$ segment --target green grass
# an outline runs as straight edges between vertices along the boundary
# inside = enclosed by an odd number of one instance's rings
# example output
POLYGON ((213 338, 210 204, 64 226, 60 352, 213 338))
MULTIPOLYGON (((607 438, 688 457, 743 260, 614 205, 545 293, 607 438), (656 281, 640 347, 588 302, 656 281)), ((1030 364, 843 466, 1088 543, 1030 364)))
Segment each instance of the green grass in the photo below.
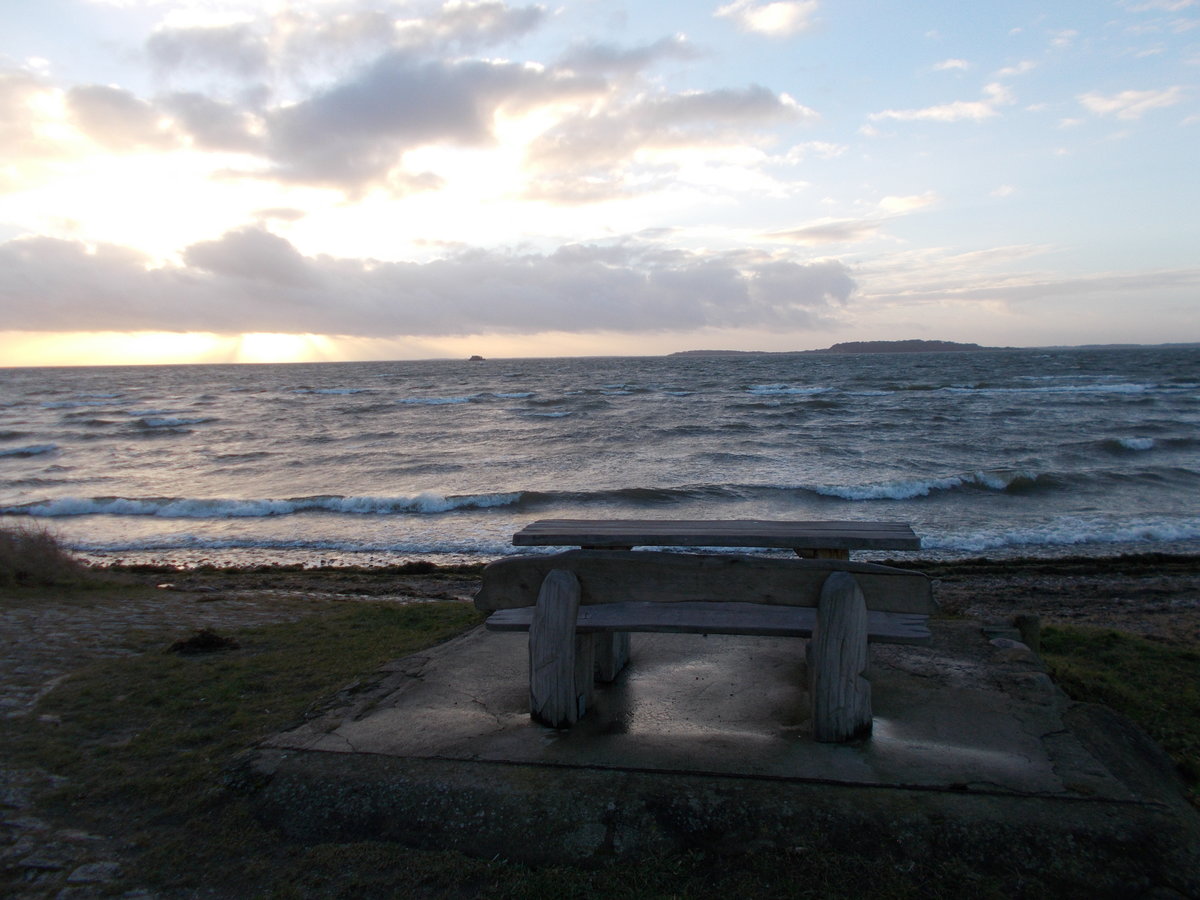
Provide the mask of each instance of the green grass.
MULTIPOLYGON (((980 898, 1004 896, 1006 892, 955 860, 900 858, 870 847, 859 853, 818 853, 816 835, 806 835, 807 852, 770 852, 734 859, 701 853, 683 853, 621 866, 533 868, 504 861, 473 859, 454 852, 419 851, 371 841, 305 846, 288 842, 252 818, 245 797, 225 787, 225 777, 239 754, 266 736, 301 720, 305 712, 378 669, 381 663, 445 639, 478 621, 478 614, 467 603, 441 602, 401 606, 365 602, 330 606, 328 611, 293 623, 226 632, 240 648, 207 655, 181 656, 161 650, 102 662, 78 672, 41 701, 35 717, 8 720, 0 733, 0 757, 8 767, 43 769, 68 781, 40 798, 34 814, 60 825, 127 839, 134 848, 114 893, 140 887, 167 893, 276 897, 657 897, 698 898, 726 894, 764 897, 959 897, 965 884, 980 898)), ((1025 896, 1049 896, 1034 889, 1025 896)))
MULTIPOLYGON (((907 858, 879 846, 854 850, 823 848, 819 834, 804 835, 805 850, 776 850, 735 857, 696 851, 613 865, 534 867, 368 841, 311 845, 292 844, 252 818, 246 798, 224 785, 236 757, 266 736, 293 724, 340 690, 369 681, 381 663, 450 637, 479 620, 472 606, 453 602, 398 605, 363 602, 337 605, 293 623, 226 632, 240 647, 210 655, 182 656, 160 650, 98 663, 75 674, 40 702, 36 717, 8 720, 0 733, 0 756, 7 766, 43 769, 68 780, 42 796, 34 813, 63 827, 81 828, 130 840, 133 849, 113 893, 139 887, 171 895, 280 897, 698 898, 715 896, 924 898, 1082 896, 1026 873, 1005 872, 1002 859, 987 873, 950 857, 907 858)), ((1196 766, 1200 660, 1195 652, 1112 632, 1047 627, 1043 646, 1057 678, 1076 697, 1107 703, 1133 716, 1173 753, 1184 769, 1196 766)))
POLYGON ((1190 785, 1195 799, 1200 790, 1200 651, 1194 646, 1154 641, 1114 630, 1073 626, 1047 626, 1042 633, 1042 653, 1056 682, 1074 699, 1105 704, 1137 723, 1169 753, 1190 785))

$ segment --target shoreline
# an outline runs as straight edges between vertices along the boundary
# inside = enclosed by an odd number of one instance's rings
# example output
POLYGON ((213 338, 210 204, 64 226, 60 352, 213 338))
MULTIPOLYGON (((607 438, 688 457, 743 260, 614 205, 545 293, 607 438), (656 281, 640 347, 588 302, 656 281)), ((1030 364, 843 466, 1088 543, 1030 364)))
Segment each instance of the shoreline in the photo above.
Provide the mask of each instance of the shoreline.
MULTIPOLYGON (((950 561, 925 558, 901 559, 894 554, 871 561, 924 571, 933 581, 934 597, 946 615, 973 618, 986 622, 1005 620, 1022 613, 1036 613, 1044 624, 1074 624, 1111 628, 1156 639, 1200 645, 1200 554, 1145 553, 1089 556, 999 558, 982 556, 950 561)), ((223 596, 278 598, 372 599, 405 602, 433 599, 471 601, 477 588, 483 563, 449 564, 420 560, 386 565, 309 567, 282 563, 238 567, 204 566, 185 567, 141 564, 104 567, 143 583, 216 599, 223 596)))
MULTIPOLYGON (((338 568, 384 568, 415 564, 430 564, 440 567, 481 566, 493 561, 524 553, 554 553, 572 547, 506 548, 506 552, 450 551, 441 552, 401 551, 357 551, 338 548, 319 549, 270 547, 210 548, 172 548, 156 550, 83 550, 65 544, 71 554, 88 564, 102 568, 153 566, 183 570, 198 568, 247 569, 268 566, 313 569, 338 568)), ((1035 563, 1054 564, 1085 560, 1102 567, 1109 560, 1148 556, 1200 558, 1200 540, 1181 540, 1138 543, 1098 543, 1063 545, 1015 546, 980 549, 923 548, 898 557, 895 551, 855 551, 854 560, 903 565, 971 565, 982 559, 1016 565, 1035 563)), ((734 552, 752 555, 791 557, 790 551, 774 550, 757 551, 749 548, 712 548, 720 552, 734 552)), ((686 548, 684 552, 702 552, 702 548, 686 548)))

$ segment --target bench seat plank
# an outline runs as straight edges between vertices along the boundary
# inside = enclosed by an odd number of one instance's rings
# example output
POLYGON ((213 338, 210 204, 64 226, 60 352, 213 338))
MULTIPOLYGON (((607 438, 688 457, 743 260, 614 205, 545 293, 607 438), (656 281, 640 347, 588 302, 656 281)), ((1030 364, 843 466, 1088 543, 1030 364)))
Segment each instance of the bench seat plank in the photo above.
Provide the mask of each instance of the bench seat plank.
POLYGON ((694 547, 743 547, 789 549, 840 549, 915 550, 920 548, 920 540, 907 523, 870 521, 701 520, 582 519, 548 519, 530 523, 513 536, 515 546, 571 546, 602 547, 667 546, 694 547))
MULTIPOLYGON (((818 610, 808 607, 775 606, 740 602, 662 602, 632 601, 579 607, 575 628, 578 633, 624 632, 648 632, 799 637, 811 637, 818 610)), ((888 643, 923 644, 931 640, 926 615, 867 611, 868 640, 888 643)), ((529 629, 534 613, 533 607, 498 610, 486 620, 487 629, 497 631, 523 631, 529 629)))

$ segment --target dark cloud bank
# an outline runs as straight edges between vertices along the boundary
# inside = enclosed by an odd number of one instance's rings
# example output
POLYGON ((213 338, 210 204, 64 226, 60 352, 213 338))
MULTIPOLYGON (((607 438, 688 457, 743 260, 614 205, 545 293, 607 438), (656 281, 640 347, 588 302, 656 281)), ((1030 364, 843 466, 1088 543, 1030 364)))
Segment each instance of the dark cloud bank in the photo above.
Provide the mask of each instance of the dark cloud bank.
POLYGON ((5 325, 12 330, 51 331, 101 330, 313 333, 375 337, 595 331, 646 332, 717 327, 803 327, 816 325, 851 296, 856 286, 844 264, 832 260, 805 264, 734 255, 707 256, 643 244, 567 245, 550 254, 517 254, 477 250, 423 263, 303 256, 287 241, 259 227, 249 227, 185 248, 181 264, 151 268, 149 259, 129 248, 38 237, 19 239, 0 245, 0 297, 10 312, 5 325))

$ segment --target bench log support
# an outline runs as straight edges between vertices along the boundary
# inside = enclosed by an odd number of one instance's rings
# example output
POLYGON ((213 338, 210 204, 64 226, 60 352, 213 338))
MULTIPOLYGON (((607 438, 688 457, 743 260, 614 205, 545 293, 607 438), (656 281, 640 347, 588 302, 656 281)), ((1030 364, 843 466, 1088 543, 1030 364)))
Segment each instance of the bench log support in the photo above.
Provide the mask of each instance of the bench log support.
POLYGON ((610 683, 616 679, 619 674, 628 663, 631 645, 631 636, 629 632, 615 632, 611 633, 598 633, 594 635, 595 647, 595 679, 604 683, 610 683))
POLYGON ((867 628, 867 610, 863 594, 851 573, 835 572, 828 576, 822 590, 815 627, 808 651, 808 673, 814 739, 821 742, 844 742, 868 736, 872 729, 871 686, 864 676, 868 663, 867 628))
POLYGON ((530 686, 530 708, 532 717, 543 724, 555 728, 569 727, 583 715, 591 698, 594 672, 594 635, 576 633, 575 627, 581 591, 577 577, 567 570, 555 569, 548 574, 541 587, 529 632, 530 686))
POLYGON ((631 631, 809 637, 808 675, 814 739, 839 743, 870 735, 872 725, 871 690, 864 674, 868 664, 867 641, 923 645, 931 639, 926 620, 936 608, 925 575, 872 564, 833 560, 795 560, 622 551, 573 551, 548 557, 526 557, 495 562, 486 567, 476 606, 491 613, 486 626, 492 630, 529 630, 530 708, 533 720, 555 728, 568 728, 583 716, 591 701, 594 680, 613 681, 628 660, 631 631))

